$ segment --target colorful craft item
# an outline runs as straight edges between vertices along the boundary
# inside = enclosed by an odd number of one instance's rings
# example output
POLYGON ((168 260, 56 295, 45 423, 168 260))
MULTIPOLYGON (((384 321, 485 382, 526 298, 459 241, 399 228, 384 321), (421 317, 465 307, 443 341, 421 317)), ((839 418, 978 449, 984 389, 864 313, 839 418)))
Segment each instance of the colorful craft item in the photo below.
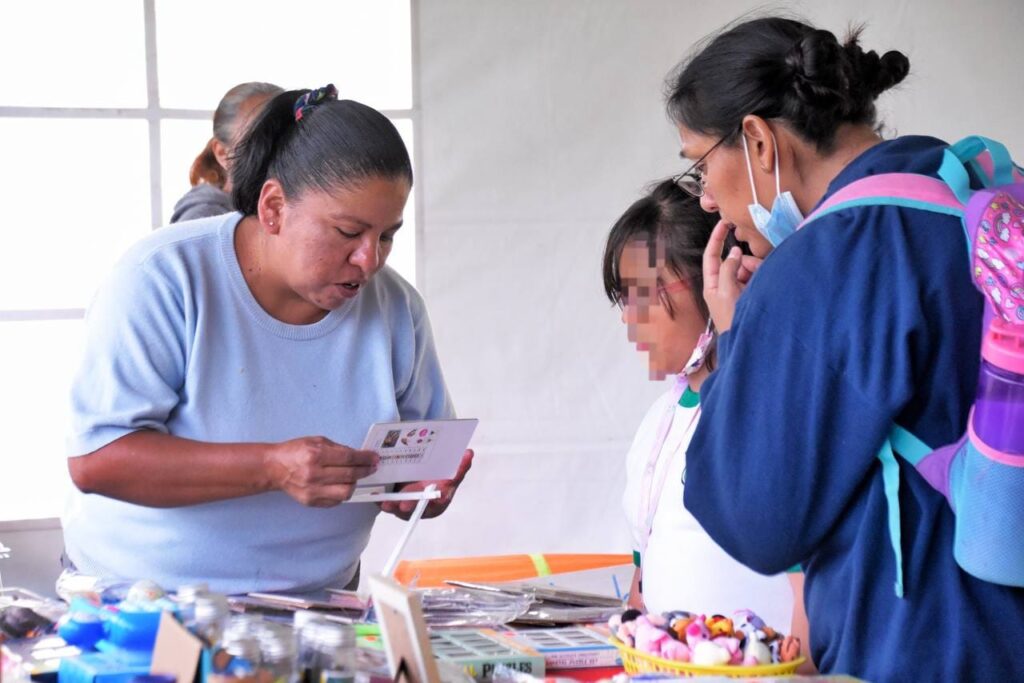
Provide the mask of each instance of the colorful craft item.
POLYGON ((697 643, 693 650, 691 660, 693 664, 709 666, 715 666, 728 664, 731 658, 730 654, 726 649, 711 641, 704 640, 697 643))
POLYGON ((713 615, 707 618, 705 622, 710 632, 712 638, 723 635, 726 636, 732 636, 734 632, 732 620, 720 615, 713 615))
POLYGON ((731 665, 738 666, 755 666, 795 661, 800 655, 800 640, 793 636, 784 636, 776 631, 750 610, 737 611, 731 619, 718 613, 709 616, 683 611, 674 611, 661 614, 642 614, 636 610, 630 610, 611 618, 608 623, 609 628, 621 642, 642 652, 667 660, 709 666, 731 665))

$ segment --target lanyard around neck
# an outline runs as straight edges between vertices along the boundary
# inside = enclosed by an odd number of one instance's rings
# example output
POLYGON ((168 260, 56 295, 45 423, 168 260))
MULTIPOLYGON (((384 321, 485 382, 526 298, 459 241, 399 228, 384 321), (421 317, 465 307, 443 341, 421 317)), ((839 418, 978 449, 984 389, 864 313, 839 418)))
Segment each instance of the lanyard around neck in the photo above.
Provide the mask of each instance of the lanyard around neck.
MULTIPOLYGON (((672 394, 672 399, 660 422, 654 444, 649 455, 641 478, 638 522, 641 529, 641 568, 653 527, 653 522, 670 469, 669 462, 665 464, 656 483, 655 478, 656 470, 674 421, 674 417, 681 398, 688 389, 685 376, 680 375, 672 394)), ((684 437, 694 429, 700 413, 699 404, 683 434, 684 437)))

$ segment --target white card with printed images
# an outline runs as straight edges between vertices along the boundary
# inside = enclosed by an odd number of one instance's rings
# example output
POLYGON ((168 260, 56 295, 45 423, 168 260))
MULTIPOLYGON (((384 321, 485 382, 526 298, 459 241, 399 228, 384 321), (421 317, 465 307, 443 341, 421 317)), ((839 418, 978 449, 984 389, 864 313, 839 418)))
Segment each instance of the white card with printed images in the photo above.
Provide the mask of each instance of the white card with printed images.
POLYGON ((381 423, 372 425, 362 446, 362 450, 371 450, 379 453, 380 459, 377 471, 372 475, 359 481, 358 488, 408 482, 446 480, 453 478, 457 472, 464 453, 478 424, 478 419, 452 419, 381 423))

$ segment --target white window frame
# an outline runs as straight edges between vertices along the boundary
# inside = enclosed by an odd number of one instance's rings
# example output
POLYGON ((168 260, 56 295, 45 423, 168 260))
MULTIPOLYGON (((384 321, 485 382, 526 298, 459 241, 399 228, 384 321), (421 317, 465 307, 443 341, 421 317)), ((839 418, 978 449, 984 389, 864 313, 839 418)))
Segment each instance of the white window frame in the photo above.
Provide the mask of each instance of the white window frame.
MULTIPOLYGON (((0 105, 0 118, 27 118, 144 120, 148 122, 149 144, 151 228, 155 229, 163 225, 161 149, 161 122, 165 120, 212 120, 214 110, 164 108, 160 105, 157 60, 155 0, 142 0, 144 8, 147 107, 141 108, 14 107, 0 105)), ((419 94, 419 0, 410 0, 411 82, 411 108, 380 110, 391 120, 409 119, 412 123, 414 174, 418 182, 421 178, 421 156, 419 94)), ((0 309, 0 322, 52 320, 72 320, 84 318, 85 308, 39 308, 35 309, 0 309)), ((416 248, 416 287, 423 289, 423 237, 422 202, 417 193, 414 205, 416 248)))

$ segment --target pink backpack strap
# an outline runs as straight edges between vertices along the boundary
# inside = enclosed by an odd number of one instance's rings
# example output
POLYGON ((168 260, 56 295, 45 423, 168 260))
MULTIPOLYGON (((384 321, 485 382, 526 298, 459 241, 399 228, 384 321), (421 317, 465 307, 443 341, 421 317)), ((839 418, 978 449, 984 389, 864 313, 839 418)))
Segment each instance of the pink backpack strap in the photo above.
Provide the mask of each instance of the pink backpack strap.
POLYGON ((886 173, 862 178, 840 189, 821 204, 800 224, 799 229, 820 217, 840 210, 860 206, 892 205, 925 210, 964 218, 964 206, 944 181, 924 175, 907 173, 886 173))
MULTIPOLYGON (((976 166, 976 171, 980 170, 989 178, 994 180, 989 184, 994 184, 996 175, 995 165, 992 158, 991 153, 986 150, 972 161, 976 166)), ((1018 167, 1012 167, 1011 171, 1012 177, 1012 181, 1018 183, 1024 182, 1024 173, 1018 167)))

